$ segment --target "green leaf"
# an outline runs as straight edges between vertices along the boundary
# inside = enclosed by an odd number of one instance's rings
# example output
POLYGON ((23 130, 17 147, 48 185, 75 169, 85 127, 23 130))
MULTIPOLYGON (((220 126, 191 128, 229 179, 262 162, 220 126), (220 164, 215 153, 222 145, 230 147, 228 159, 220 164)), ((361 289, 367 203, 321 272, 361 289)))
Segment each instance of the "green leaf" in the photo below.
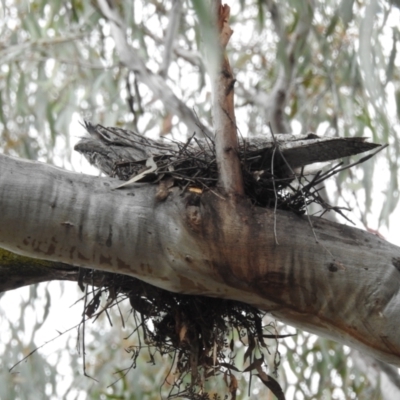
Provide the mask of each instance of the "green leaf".
POLYGON ((400 121, 400 90, 397 90, 395 93, 396 108, 397 112, 397 116, 400 121))
POLYGON ((20 114, 25 114, 26 110, 27 110, 26 103, 26 90, 25 92, 26 87, 25 76, 22 72, 19 77, 18 89, 17 90, 16 97, 17 107, 17 112, 20 114))
POLYGON ((339 17, 337 13, 336 12, 332 18, 331 17, 330 23, 328 26, 327 31, 326 29, 325 36, 327 37, 331 36, 334 32, 337 24, 339 20, 339 17))
POLYGON ((386 83, 387 83, 393 79, 393 73, 395 69, 395 63, 397 52, 397 46, 398 42, 397 37, 399 36, 396 31, 397 30, 393 29, 393 39, 392 37, 393 42, 391 51, 388 63, 386 69, 386 83))

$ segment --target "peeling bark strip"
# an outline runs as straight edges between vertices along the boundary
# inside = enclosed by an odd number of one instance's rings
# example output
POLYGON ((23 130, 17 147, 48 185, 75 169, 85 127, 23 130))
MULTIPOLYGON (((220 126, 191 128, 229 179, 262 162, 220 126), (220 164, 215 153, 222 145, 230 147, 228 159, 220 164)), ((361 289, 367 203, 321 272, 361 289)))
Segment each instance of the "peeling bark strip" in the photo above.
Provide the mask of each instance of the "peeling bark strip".
MULTIPOLYGON (((221 58, 218 60, 216 72, 211 65, 210 71, 213 89, 213 118, 214 122, 216 155, 219 174, 219 186, 228 194, 244 195, 244 191, 243 180, 238 152, 238 146, 237 131, 234 107, 234 87, 235 81, 233 74, 225 49, 233 32, 228 23, 230 9, 228 5, 222 5, 220 0, 214 2, 214 7, 219 37, 216 45, 220 48, 216 53, 221 58)), ((213 63, 214 59, 209 61, 213 63)))
POLYGON ((117 180, 75 174, 44 164, 20 160, 0 155, 0 246, 21 255, 129 275, 170 291, 237 300, 270 312, 280 320, 364 351, 384 361, 400 366, 400 275, 398 269, 400 249, 370 233, 321 219, 313 219, 313 226, 321 244, 316 244, 307 220, 288 212, 277 211, 277 234, 280 244, 276 247, 273 229, 273 210, 253 207, 244 199, 222 199, 210 192, 194 196, 189 193, 183 196, 176 186, 163 203, 156 199, 158 185, 132 183, 132 189, 112 190, 117 180))

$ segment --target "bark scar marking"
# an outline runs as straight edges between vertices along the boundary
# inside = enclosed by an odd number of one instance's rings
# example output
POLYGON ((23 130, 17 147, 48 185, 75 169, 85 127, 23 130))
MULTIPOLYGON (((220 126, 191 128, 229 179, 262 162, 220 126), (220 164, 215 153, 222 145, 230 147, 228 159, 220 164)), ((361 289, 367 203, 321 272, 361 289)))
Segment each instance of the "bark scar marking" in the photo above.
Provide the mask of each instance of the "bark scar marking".
POLYGON ((400 257, 393 257, 392 259, 392 263, 395 268, 400 272, 400 257))

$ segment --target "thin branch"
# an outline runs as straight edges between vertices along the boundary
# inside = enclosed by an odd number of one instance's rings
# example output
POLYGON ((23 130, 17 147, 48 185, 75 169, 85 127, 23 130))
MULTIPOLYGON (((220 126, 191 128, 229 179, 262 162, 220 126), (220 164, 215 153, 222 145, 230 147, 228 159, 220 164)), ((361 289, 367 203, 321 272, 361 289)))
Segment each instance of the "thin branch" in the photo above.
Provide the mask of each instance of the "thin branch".
MULTIPOLYGON (((184 124, 188 127, 188 131, 192 133, 199 130, 198 128, 199 122, 191 109, 181 100, 176 96, 161 76, 153 73, 147 68, 144 61, 134 47, 128 44, 126 36, 127 28, 117 9, 112 7, 107 0, 98 0, 97 2, 100 10, 108 21, 111 29, 111 34, 114 40, 117 52, 122 63, 128 68, 134 72, 141 82, 148 86, 155 96, 161 100, 168 111, 179 117, 184 124)), ((207 127, 202 126, 202 130, 211 134, 207 127)))
POLYGON ((277 210, 278 197, 277 195, 275 182, 274 169, 274 160, 277 147, 278 146, 274 147, 271 162, 271 172, 272 176, 273 188, 275 196, 274 215, 274 232, 275 242, 278 246, 279 244, 277 237, 277 233, 276 229, 277 223, 277 218, 276 214, 277 210))
POLYGON ((160 75, 165 78, 168 76, 168 71, 171 61, 175 39, 178 31, 179 25, 182 9, 182 0, 174 0, 171 10, 169 14, 169 20, 164 42, 164 49, 163 60, 162 65, 160 69, 160 75))
POLYGON ((267 7, 271 17, 271 19, 274 25, 275 31, 278 36, 281 43, 282 44, 287 41, 287 38, 285 32, 285 28, 283 20, 278 4, 273 0, 265 0, 266 7, 267 7))
MULTIPOLYGON (((301 15, 296 27, 295 31, 289 41, 284 43, 286 50, 284 59, 279 72, 278 78, 269 97, 270 101, 267 105, 270 109, 270 114, 273 128, 276 133, 290 133, 290 128, 284 116, 285 114, 284 110, 291 93, 297 69, 297 58, 306 41, 311 25, 312 14, 309 9, 301 15)), ((282 25, 275 25, 276 29, 282 30, 282 25)), ((282 32, 278 32, 282 38, 282 32)), ((278 10, 277 6, 274 7, 278 10)))
POLYGON ((215 142, 216 154, 219 176, 219 185, 226 193, 244 195, 244 188, 239 156, 237 132, 234 109, 234 87, 235 81, 229 61, 225 51, 226 47, 233 32, 228 23, 230 8, 226 5, 222 5, 220 0, 216 0, 213 5, 216 16, 219 37, 216 45, 220 48, 216 53, 220 59, 216 65, 216 71, 213 67, 214 60, 210 60, 213 91, 213 108, 214 126, 216 137, 215 142))
POLYGON ((281 52, 280 64, 278 67, 278 75, 275 84, 269 94, 252 90, 248 88, 239 87, 238 94, 243 97, 252 104, 256 105, 265 110, 265 119, 271 122, 272 128, 276 133, 290 133, 291 129, 285 118, 285 108, 293 87, 298 64, 297 59, 301 53, 302 49, 306 42, 311 26, 312 12, 310 8, 306 6, 300 17, 295 30, 289 38, 284 26, 279 3, 273 0, 266 0, 266 5, 270 13, 275 30, 279 38, 279 42, 278 47, 285 50, 281 52))
MULTIPOLYGON (((174 43, 173 49, 172 49, 176 56, 183 59, 194 66, 201 68, 199 69, 204 69, 203 60, 201 55, 199 52, 192 50, 188 50, 181 47, 178 43, 174 43)), ((153 40, 156 44, 160 45, 164 45, 164 40, 160 37, 155 34, 155 33, 145 26, 143 26, 143 30, 145 34, 153 40)))
POLYGON ((87 36, 90 34, 87 32, 78 32, 78 33, 63 37, 59 36, 52 38, 44 38, 26 42, 19 44, 7 47, 0 52, 0 58, 4 64, 11 63, 14 59, 22 54, 24 54, 26 58, 26 53, 33 49, 37 47, 51 46, 55 46, 69 42, 72 42, 87 36))

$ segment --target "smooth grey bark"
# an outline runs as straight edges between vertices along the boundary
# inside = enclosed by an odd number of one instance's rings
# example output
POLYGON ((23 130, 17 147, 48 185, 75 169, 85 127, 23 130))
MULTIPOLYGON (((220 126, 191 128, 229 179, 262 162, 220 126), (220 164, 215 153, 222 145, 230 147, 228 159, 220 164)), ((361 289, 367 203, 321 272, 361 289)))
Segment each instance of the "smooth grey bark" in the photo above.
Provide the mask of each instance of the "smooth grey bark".
POLYGON ((400 366, 400 336, 398 330, 400 319, 400 249, 378 237, 357 229, 320 219, 312 219, 317 242, 306 218, 285 212, 276 212, 278 245, 275 240, 273 210, 252 207, 246 199, 224 199, 211 193, 182 195, 176 187, 164 202, 156 201, 156 184, 136 184, 120 190, 112 190, 119 182, 111 178, 97 178, 68 172, 40 163, 20 160, 2 155, 0 159, 0 246, 13 252, 31 257, 130 275, 168 290, 238 300, 267 311, 282 321, 330 338, 366 352, 384 361, 400 366))

